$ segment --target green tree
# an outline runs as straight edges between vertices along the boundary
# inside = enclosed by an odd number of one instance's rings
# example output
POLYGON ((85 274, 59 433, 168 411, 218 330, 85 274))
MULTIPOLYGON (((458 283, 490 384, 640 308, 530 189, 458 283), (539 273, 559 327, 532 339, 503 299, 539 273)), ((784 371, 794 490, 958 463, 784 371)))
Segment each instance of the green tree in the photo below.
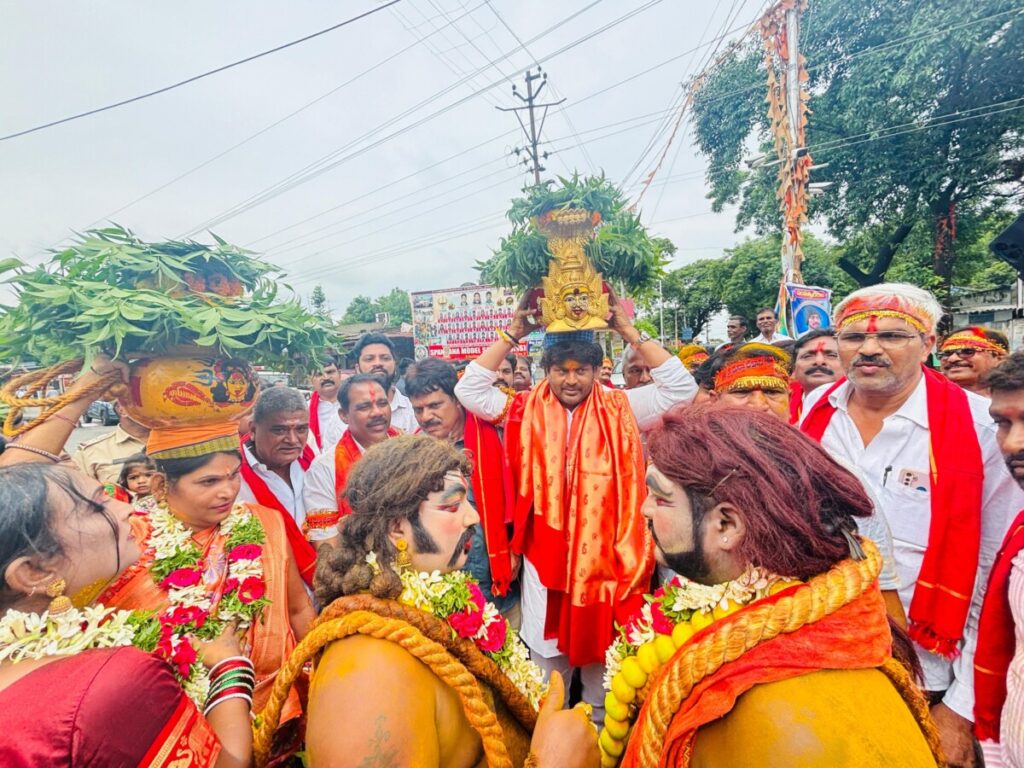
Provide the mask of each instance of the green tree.
POLYGON ((318 284, 314 286, 309 299, 309 308, 312 313, 324 319, 330 319, 330 314, 326 296, 324 291, 322 285, 318 284))
MULTIPOLYGON (((960 272, 956 264, 971 233, 991 217, 994 208, 1024 201, 1024 153, 1020 136, 1024 130, 1024 20, 1018 0, 993 0, 971 4, 951 4, 946 0, 889 0, 883 3, 853 3, 846 0, 817 0, 803 17, 800 44, 808 65, 811 114, 805 140, 815 162, 829 164, 812 172, 814 182, 832 182, 824 194, 810 201, 809 218, 823 223, 844 251, 838 264, 860 286, 894 277, 890 270, 899 255, 913 245, 913 264, 928 254, 929 286, 945 295, 960 272)), ((779 230, 780 215, 775 195, 777 166, 748 170, 741 161, 752 139, 774 160, 764 95, 767 81, 759 39, 724 62, 709 78, 693 103, 698 147, 709 160, 710 197, 716 210, 738 201, 737 228, 753 224, 760 234, 779 230)))
POLYGON ((341 319, 341 323, 373 323, 378 314, 387 313, 392 324, 411 323, 411 305, 408 292, 396 287, 386 295, 373 299, 360 295, 355 297, 350 303, 341 319))
MULTIPOLYGON (((723 308, 724 304, 719 287, 724 277, 724 261, 720 259, 703 259, 691 263, 668 273, 663 281, 662 296, 666 313, 671 313, 678 322, 679 329, 689 326, 695 337, 701 332, 713 316, 723 308)), ((673 322, 673 330, 677 323, 673 322)))

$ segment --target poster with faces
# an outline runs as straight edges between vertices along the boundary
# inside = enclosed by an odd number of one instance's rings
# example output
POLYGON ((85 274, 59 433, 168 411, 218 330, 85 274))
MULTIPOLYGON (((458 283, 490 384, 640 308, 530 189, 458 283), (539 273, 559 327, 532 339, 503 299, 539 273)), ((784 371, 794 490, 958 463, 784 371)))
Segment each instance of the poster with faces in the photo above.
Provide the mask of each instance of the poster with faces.
MULTIPOLYGON (((465 285, 460 287, 411 293, 415 346, 417 358, 429 356, 453 360, 474 359, 496 340, 496 329, 508 327, 520 298, 512 291, 492 285, 465 285)), ((528 345, 525 341, 514 353, 524 355, 528 353, 528 345)))

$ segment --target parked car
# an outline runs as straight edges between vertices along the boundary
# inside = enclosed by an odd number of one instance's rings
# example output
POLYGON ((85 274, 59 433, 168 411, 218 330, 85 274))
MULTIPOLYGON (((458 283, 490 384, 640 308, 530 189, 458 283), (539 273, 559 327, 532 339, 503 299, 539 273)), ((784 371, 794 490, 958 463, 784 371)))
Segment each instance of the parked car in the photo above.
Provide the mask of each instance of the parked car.
POLYGON ((115 425, 119 423, 119 418, 112 401, 97 400, 90 404, 86 412, 82 417, 83 423, 88 423, 96 421, 106 426, 115 425))

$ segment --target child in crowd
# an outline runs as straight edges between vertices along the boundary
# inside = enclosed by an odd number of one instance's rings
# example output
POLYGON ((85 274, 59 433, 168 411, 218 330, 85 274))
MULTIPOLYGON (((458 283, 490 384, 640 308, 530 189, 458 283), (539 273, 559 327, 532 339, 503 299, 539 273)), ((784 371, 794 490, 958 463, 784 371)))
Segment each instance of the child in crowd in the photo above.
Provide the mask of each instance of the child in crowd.
POLYGON ((127 490, 130 494, 133 502, 137 503, 150 494, 150 479, 157 470, 155 462, 143 453, 138 453, 126 458, 119 478, 118 485, 127 490))

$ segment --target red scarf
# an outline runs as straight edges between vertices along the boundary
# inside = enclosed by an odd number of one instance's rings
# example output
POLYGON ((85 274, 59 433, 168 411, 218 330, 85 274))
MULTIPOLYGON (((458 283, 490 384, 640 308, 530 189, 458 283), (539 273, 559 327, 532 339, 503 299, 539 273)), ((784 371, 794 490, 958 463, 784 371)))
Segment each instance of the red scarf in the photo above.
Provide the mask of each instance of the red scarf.
POLYGON ((465 416, 464 439, 464 450, 473 464, 471 481, 485 542, 492 581, 492 590, 495 595, 504 596, 508 591, 511 580, 511 555, 509 545, 507 523, 513 507, 511 472, 505 460, 503 444, 496 428, 492 425, 467 412, 465 416))
POLYGON ((790 414, 789 423, 793 425, 798 424, 801 416, 803 407, 804 391, 802 385, 794 378, 790 378, 790 393, 789 406, 790 414))
MULTIPOLYGON (((967 396, 961 388, 936 372, 924 368, 930 441, 931 469, 930 473, 931 519, 927 546, 909 610, 909 636, 925 649, 951 659, 957 655, 970 605, 979 559, 983 481, 983 460, 967 396)), ((846 379, 834 383, 815 404, 804 419, 801 430, 820 443, 836 408, 830 403, 830 396, 846 379)))
POLYGON ((977 647, 974 660, 975 702, 975 735, 980 740, 1000 741, 1001 714, 1007 693, 1007 673, 1014 654, 1016 643, 1013 618, 1009 600, 1009 585, 1013 559, 1024 549, 1024 511, 1021 511, 1010 527, 990 574, 980 617, 977 647))
POLYGON ((546 380, 528 393, 520 393, 512 403, 506 425, 506 453, 516 478, 515 536, 512 549, 525 555, 536 568, 541 582, 549 591, 544 637, 557 637, 559 649, 574 667, 602 661, 614 637, 614 622, 623 622, 643 605, 643 593, 649 589, 653 565, 653 542, 640 511, 645 495, 644 468, 639 429, 625 393, 597 386, 575 410, 570 427, 564 406, 558 401, 546 380))
POLYGON ((297 525, 291 514, 266 483, 249 464, 243 437, 241 448, 241 475, 254 495, 258 504, 279 511, 284 522, 285 532, 297 564, 300 575, 307 584, 312 588, 316 559, 316 552, 297 525))
POLYGON ((313 392, 310 400, 309 423, 309 427, 314 436, 315 441, 318 449, 322 450, 323 448, 318 409, 320 398, 318 392, 313 392))
MULTIPOLYGON (((353 465, 361 458, 362 452, 353 437, 350 430, 347 430, 337 444, 334 451, 335 463, 335 486, 338 512, 344 517, 350 514, 351 510, 347 502, 344 498, 344 492, 348 474, 353 465)), ((395 437, 402 433, 390 426, 387 433, 388 438, 395 437)))

